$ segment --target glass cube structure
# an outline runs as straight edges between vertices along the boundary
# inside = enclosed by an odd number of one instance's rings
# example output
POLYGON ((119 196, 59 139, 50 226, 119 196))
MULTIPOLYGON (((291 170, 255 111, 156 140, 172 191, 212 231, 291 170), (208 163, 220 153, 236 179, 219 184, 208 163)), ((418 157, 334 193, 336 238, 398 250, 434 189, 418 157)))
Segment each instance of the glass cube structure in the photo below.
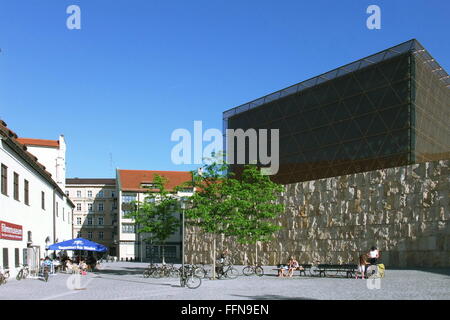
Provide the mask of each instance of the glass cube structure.
MULTIPOLYGON (((286 184, 416 163, 450 158, 450 78, 443 68, 438 64, 417 40, 413 39, 383 51, 227 111, 223 113, 224 129, 279 129, 280 137, 279 164, 279 172, 271 177, 273 181, 286 184)), ((231 169, 239 174, 242 165, 234 164, 231 169)))

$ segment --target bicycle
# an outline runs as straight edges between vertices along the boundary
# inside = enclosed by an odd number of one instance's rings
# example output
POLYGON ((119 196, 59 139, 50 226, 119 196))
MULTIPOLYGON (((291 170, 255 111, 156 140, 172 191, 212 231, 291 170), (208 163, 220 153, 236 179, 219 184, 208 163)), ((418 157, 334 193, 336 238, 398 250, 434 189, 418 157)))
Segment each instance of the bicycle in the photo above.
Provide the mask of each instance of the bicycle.
POLYGON ((146 269, 145 271, 144 269, 143 276, 144 278, 148 278, 148 277, 152 276, 152 274, 156 271, 158 266, 155 264, 151 263, 146 269))
POLYGON ((217 267, 216 268, 216 272, 218 276, 219 279, 226 278, 230 279, 234 279, 238 277, 239 273, 239 271, 230 264, 226 265, 221 265, 217 267))
POLYGON ((195 289, 199 287, 200 286, 202 282, 201 278, 196 275, 195 276, 193 265, 189 266, 187 267, 189 268, 181 268, 180 279, 180 283, 181 287, 186 287, 186 286, 191 289, 195 289))
POLYGON ((28 265, 24 264, 26 265, 22 265, 17 275, 16 274, 16 279, 20 281, 20 280, 25 279, 28 277, 29 273, 29 269, 28 265))
POLYGON ((5 269, 1 268, 0 273, 1 277, 0 282, 1 282, 0 284, 6 284, 7 280, 7 278, 8 280, 10 276, 10 272, 9 269, 5 269))
POLYGON ((262 266, 256 264, 254 265, 247 265, 247 266, 243 268, 242 272, 245 276, 249 276, 254 274, 260 277, 264 275, 264 271, 262 267, 262 266))
POLYGON ((8 279, 10 275, 9 273, 9 269, 3 269, 3 267, 0 271, 0 285, 2 284, 6 284, 7 280, 8 279))
POLYGON ((194 265, 194 273, 198 276, 202 278, 206 278, 210 272, 211 271, 208 265, 204 263, 199 263, 201 264, 194 265), (208 267, 208 268, 206 267, 207 265, 208 267))

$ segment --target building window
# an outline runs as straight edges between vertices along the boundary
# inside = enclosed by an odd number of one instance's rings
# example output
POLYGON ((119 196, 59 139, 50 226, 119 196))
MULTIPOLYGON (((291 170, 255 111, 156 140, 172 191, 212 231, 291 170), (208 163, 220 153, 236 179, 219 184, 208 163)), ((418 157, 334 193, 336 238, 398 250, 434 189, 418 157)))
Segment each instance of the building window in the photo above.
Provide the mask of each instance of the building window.
POLYGON ((77 225, 81 225, 82 224, 82 220, 81 217, 77 217, 77 225))
POLYGON ((92 217, 88 217, 87 220, 88 218, 88 225, 92 225, 93 223, 93 221, 92 217))
POLYGON ((14 186, 13 189, 13 195, 15 200, 19 201, 19 175, 15 172, 14 171, 13 178, 14 176, 13 181, 14 186))
POLYGON ((25 247, 22 251, 23 253, 22 260, 22 264, 24 265, 28 264, 28 258, 27 260, 28 255, 28 251, 25 247))
POLYGON ((77 203, 76 207, 77 205, 77 211, 81 211, 81 203, 77 203))
POLYGON ((92 191, 87 191, 87 195, 88 197, 92 197, 92 191))
POLYGON ((45 209, 45 194, 42 190, 41 195, 41 206, 44 211, 45 209))
POLYGON ((93 238, 93 234, 90 230, 88 233, 88 239, 92 239, 93 238))
POLYGON ((93 205, 94 204, 90 203, 88 205, 88 211, 91 212, 93 211, 93 205))
POLYGON ((16 268, 20 267, 20 253, 19 248, 15 248, 15 266, 16 268))
POLYGON ((104 209, 104 203, 99 203, 98 206, 98 211, 103 211, 104 209))
POLYGON ((102 240, 104 239, 104 232, 99 232, 99 239, 102 240))
POLYGON ((98 225, 103 225, 104 223, 104 218, 103 217, 99 217, 98 220, 98 225))
POLYGON ((56 204, 56 208, 55 209, 56 213, 56 217, 60 216, 59 215, 59 205, 57 201, 56 204))
POLYGON ((113 197, 115 197, 115 192, 113 191, 111 191, 111 197, 115 198, 113 197))
POLYGON ((2 164, 1 167, 1 193, 5 195, 7 195, 7 168, 6 166, 2 164))
POLYGON ((29 184, 28 180, 24 180, 24 201, 26 205, 29 205, 29 184))
POLYGON ((3 269, 9 269, 9 265, 8 252, 8 248, 3 248, 3 269))
POLYGON ((99 191, 98 193, 98 197, 102 197, 100 198, 104 197, 104 192, 103 191, 99 191))
POLYGON ((77 197, 80 198, 81 198, 81 191, 77 191, 77 197))
POLYGON ((81 238, 81 231, 78 231, 77 234, 77 238, 81 238))
POLYGON ((135 233, 135 226, 132 224, 122 224, 122 232, 125 233, 135 233))

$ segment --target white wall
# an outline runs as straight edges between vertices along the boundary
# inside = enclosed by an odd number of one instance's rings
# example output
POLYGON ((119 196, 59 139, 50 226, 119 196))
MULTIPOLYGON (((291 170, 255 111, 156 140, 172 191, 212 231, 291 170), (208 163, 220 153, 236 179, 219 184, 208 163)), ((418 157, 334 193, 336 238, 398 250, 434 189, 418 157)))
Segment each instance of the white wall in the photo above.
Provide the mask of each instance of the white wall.
MULTIPOLYGON (((44 258, 46 245, 54 243, 53 232, 53 200, 54 190, 53 186, 40 175, 1 140, 0 141, 0 163, 8 166, 8 195, 6 196, 0 193, 0 220, 19 225, 23 227, 23 240, 19 241, 0 239, 0 248, 8 248, 9 262, 9 267, 13 276, 15 272, 14 248, 19 248, 20 257, 18 262, 23 263, 22 257, 23 253, 22 249, 27 248, 28 231, 32 231, 32 244, 40 247, 40 256, 44 258), (13 176, 14 172, 19 173, 19 201, 15 200, 13 196, 13 185, 14 181, 13 176), (24 204, 24 179, 29 180, 29 205, 24 204), (41 206, 41 194, 42 190, 45 194, 45 211, 41 206), (46 244, 46 239, 50 240, 46 244)), ((58 204, 58 217, 56 217, 56 238, 60 241, 71 239, 72 222, 71 219, 71 208, 67 203, 65 197, 55 192, 55 200, 58 204)), ((3 251, 0 249, 0 266, 3 262, 3 251)))

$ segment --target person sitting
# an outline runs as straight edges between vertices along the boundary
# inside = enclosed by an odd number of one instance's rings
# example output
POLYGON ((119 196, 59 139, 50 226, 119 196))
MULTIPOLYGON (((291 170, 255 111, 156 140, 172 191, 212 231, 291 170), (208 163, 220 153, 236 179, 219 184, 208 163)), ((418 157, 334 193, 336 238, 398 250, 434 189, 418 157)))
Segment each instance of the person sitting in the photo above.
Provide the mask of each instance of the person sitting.
POLYGON ((364 278, 364 277, 366 269, 366 265, 368 264, 367 259, 367 254, 362 254, 364 255, 360 255, 358 263, 358 269, 356 273, 356 279, 358 279, 358 274, 360 275, 363 280, 364 278))
POLYGON ((55 272, 55 273, 60 271, 61 265, 61 261, 60 263, 59 258, 58 258, 54 260, 53 259, 52 265, 53 263, 53 268, 55 272))
POLYGON ((300 268, 300 266, 297 260, 293 257, 291 257, 288 263, 288 272, 287 276, 290 277, 294 276, 293 275, 293 272, 299 268, 300 268))
POLYGON ((79 266, 79 268, 82 273, 86 273, 88 267, 84 260, 81 260, 79 266))
POLYGON ((69 259, 67 259, 65 265, 67 274, 68 273, 73 273, 74 266, 71 260, 69 259))
POLYGON ((374 245, 370 250, 368 254, 370 264, 372 265, 376 265, 378 261, 379 257, 379 252, 378 250, 374 245))
POLYGON ((277 267, 278 271, 278 275, 276 276, 281 277, 285 277, 289 270, 289 265, 281 264, 280 263, 277 267))

